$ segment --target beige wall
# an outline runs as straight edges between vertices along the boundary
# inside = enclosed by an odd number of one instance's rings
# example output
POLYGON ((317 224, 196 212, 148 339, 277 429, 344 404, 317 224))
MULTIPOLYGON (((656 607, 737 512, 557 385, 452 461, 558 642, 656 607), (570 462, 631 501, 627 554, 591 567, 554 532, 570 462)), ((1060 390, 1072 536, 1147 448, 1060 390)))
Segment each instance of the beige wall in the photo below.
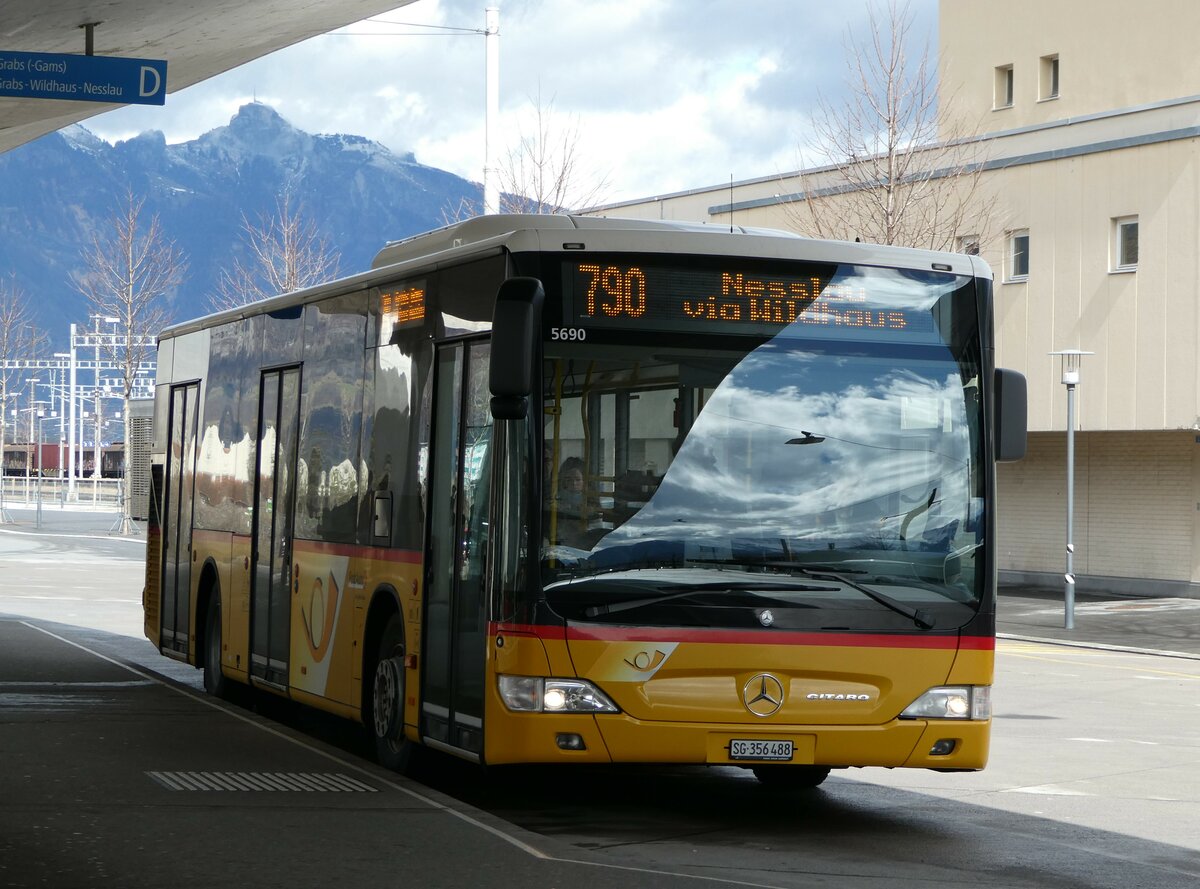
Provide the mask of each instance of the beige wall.
MULTIPOLYGON (((1075 443, 1074 569, 1079 576, 1200 583, 1200 569, 1196 557, 1197 463, 1200 458, 1200 445, 1192 432, 1166 433, 1077 433, 1075 443)), ((1026 460, 998 466, 1000 563, 1003 570, 1061 575, 1065 567, 1066 481, 1066 434, 1031 434, 1026 460)))
POLYGON ((1200 55, 1194 46, 1200 29, 1200 4, 1189 0, 1145 0, 1135 3, 1110 0, 950 0, 940 3, 939 40, 939 76, 941 95, 974 120, 981 114, 984 131, 997 132, 1124 107, 1137 106, 1200 93, 1200 55), (1058 54, 1060 69, 1059 99, 1039 101, 1040 58, 1058 54), (993 110, 995 67, 1013 66, 1014 98, 1012 107, 993 110))
POLYGON ((1083 359, 1079 404, 1080 428, 1091 430, 1185 430, 1200 422, 1197 352, 1200 221, 1200 146, 1195 138, 1009 168, 993 174, 1004 203, 1000 229, 1028 228, 1030 239, 1030 269, 1027 281, 1009 284, 1004 231, 982 253, 995 270, 998 362, 1025 372, 1030 384, 1030 429, 1065 430, 1065 389, 1061 384, 1059 360, 1047 354, 1060 349, 1079 349, 1096 353, 1083 359), (1137 271, 1113 273, 1110 252, 1114 217, 1138 216, 1140 248, 1137 271))

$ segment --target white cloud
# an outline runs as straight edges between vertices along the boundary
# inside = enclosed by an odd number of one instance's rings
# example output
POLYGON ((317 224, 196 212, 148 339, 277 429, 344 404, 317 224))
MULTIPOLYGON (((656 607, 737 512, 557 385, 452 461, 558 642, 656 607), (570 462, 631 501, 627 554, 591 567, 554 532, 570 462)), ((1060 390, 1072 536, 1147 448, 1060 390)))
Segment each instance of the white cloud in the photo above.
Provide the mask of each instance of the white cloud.
MULTIPOLYGON (((836 94, 844 80, 846 29, 863 27, 867 0, 837 4, 808 0, 500 0, 501 111, 507 133, 514 133, 513 120, 539 90, 561 115, 578 123, 581 153, 611 181, 606 198, 616 201, 794 169, 804 117, 818 94, 836 94)), ((169 142, 185 141, 226 123, 241 105, 254 99, 271 105, 296 127, 315 133, 348 132, 377 140, 397 152, 413 151, 419 161, 477 180, 483 175, 484 41, 484 8, 477 0, 420 0, 410 6, 276 53, 168 97, 165 107, 134 106, 91 119, 86 125, 102 138, 118 140, 148 129, 161 129, 169 142), (414 24, 467 29, 463 32, 418 28, 414 24)), ((936 0, 912 0, 916 37, 927 35, 935 48, 936 0)))

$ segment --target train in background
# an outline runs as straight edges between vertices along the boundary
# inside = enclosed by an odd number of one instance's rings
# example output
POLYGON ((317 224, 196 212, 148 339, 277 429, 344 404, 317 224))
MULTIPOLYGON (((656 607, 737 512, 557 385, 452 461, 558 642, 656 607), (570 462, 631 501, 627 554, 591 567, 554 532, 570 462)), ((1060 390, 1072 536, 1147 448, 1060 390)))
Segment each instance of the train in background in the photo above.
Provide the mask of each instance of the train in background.
MULTIPOLYGON (((130 499, 130 516, 143 521, 148 515, 150 479, 150 453, 153 399, 134 399, 129 402, 131 439, 128 473, 125 466, 125 447, 123 442, 115 442, 101 447, 99 480, 113 482, 124 479, 124 485, 115 485, 130 499)), ((5 442, 3 446, 3 478, 8 479, 38 477, 39 473, 44 480, 65 479, 71 463, 67 444, 43 442, 40 446, 30 442, 5 442)), ((95 448, 89 445, 76 445, 74 465, 77 479, 91 481, 98 478, 95 472, 96 457, 95 448)))
MULTIPOLYGON (((39 462, 38 447, 35 443, 16 442, 3 444, 3 476, 10 477, 36 476, 40 473, 45 478, 65 477, 69 454, 66 445, 61 446, 57 443, 41 443, 41 458, 39 462)), ((124 477, 124 442, 119 442, 101 447, 101 478, 114 479, 124 477)), ((80 478, 93 478, 95 466, 95 448, 90 447, 77 447, 75 465, 80 478)))

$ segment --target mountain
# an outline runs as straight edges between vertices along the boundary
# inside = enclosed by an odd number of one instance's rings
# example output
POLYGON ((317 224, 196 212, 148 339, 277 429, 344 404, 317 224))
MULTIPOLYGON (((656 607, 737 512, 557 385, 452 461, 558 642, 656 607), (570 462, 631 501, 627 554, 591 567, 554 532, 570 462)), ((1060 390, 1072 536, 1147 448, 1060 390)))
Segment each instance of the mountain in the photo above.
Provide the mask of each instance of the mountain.
POLYGON ((111 146, 78 124, 0 155, 0 274, 25 292, 41 326, 50 333, 55 349, 65 348, 70 322, 87 326, 89 306, 72 282, 72 274, 82 270, 81 251, 92 242, 93 233, 111 230, 111 218, 130 188, 136 199, 144 199, 143 218, 157 213, 165 235, 173 240, 189 263, 185 283, 170 297, 175 321, 205 314, 221 270, 242 247, 243 219, 255 223, 276 213, 278 195, 290 187, 295 207, 299 205, 340 254, 340 276, 366 270, 376 252, 386 243, 442 225, 444 212, 479 198, 479 185, 416 161, 412 154, 397 155, 378 143, 353 135, 313 135, 295 128, 269 106, 257 103, 243 106, 227 124, 188 142, 168 146, 162 133, 153 130, 111 146))

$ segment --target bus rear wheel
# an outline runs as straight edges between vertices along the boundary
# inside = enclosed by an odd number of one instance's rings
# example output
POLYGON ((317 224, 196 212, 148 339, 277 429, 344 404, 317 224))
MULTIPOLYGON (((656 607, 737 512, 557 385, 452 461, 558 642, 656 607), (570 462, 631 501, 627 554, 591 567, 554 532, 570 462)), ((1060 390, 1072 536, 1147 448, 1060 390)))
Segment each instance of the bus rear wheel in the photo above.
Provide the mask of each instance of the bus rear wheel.
POLYGON ((765 786, 781 789, 806 789, 818 787, 828 777, 831 768, 822 766, 767 765, 753 767, 752 771, 758 780, 765 786))
POLYGON ((384 628, 372 671, 368 701, 369 713, 364 721, 373 741, 377 760, 382 765, 395 771, 404 771, 412 765, 415 744, 404 736, 405 675, 403 622, 398 615, 392 615, 384 628))

